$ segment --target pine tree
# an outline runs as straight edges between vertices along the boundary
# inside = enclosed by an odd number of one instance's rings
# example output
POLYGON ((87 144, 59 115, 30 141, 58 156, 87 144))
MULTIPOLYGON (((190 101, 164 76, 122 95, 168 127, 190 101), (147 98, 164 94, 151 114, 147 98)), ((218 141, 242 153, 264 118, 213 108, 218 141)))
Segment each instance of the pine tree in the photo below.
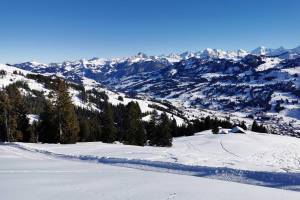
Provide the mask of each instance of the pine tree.
POLYGON ((8 86, 1 92, 0 97, 0 112, 1 110, 0 118, 1 140, 5 141, 9 141, 11 142, 15 141, 30 142, 30 131, 29 120, 27 117, 27 109, 25 105, 23 97, 15 84, 13 84, 8 86))
POLYGON ((255 132, 257 132, 259 128, 259 125, 258 125, 256 120, 254 120, 252 126, 251 130, 255 132))
POLYGON ((56 94, 57 98, 56 97, 55 107, 57 115, 60 140, 60 143, 65 144, 75 143, 78 139, 79 127, 79 125, 75 111, 75 109, 68 92, 68 87, 65 82, 59 79, 58 82, 56 94))
POLYGON ((48 143, 57 143, 61 142, 58 140, 60 139, 58 125, 57 116, 55 112, 55 108, 54 107, 50 101, 46 101, 44 107, 44 111, 40 116, 40 120, 41 120, 40 124, 38 128, 38 140, 39 142, 48 143))
POLYGON ((5 113, 7 121, 5 122, 7 126, 7 137, 8 141, 23 141, 24 135, 23 136, 24 132, 26 134, 28 130, 29 125, 28 120, 26 115, 26 111, 24 107, 24 102, 23 98, 16 85, 12 84, 12 85, 7 86, 5 90, 7 94, 6 113, 5 113))
POLYGON ((245 130, 247 130, 247 127, 244 121, 242 121, 242 124, 241 122, 240 127, 244 129, 245 130))
POLYGON ((149 123, 147 125, 147 139, 149 140, 149 144, 151 145, 155 145, 156 143, 157 128, 156 124, 158 119, 158 114, 156 110, 155 110, 151 113, 151 117, 149 123))
POLYGON ((157 137, 157 141, 156 145, 159 146, 172 146, 171 126, 171 123, 166 113, 162 113, 160 117, 159 128, 158 126, 157 137))
POLYGON ((17 124, 18 128, 20 131, 22 135, 22 142, 30 142, 31 138, 31 132, 30 127, 29 120, 27 116, 27 112, 28 113, 24 103, 23 98, 19 105, 16 106, 18 116, 17 119, 17 124))
POLYGON ((90 120, 89 126, 90 130, 90 136, 86 139, 89 141, 101 141, 102 131, 101 125, 100 123, 101 119, 96 118, 92 118, 94 119, 90 120))
POLYGON ((199 121, 201 120, 197 119, 193 121, 193 124, 195 128, 196 133, 197 132, 200 132, 206 129, 205 128, 204 125, 205 127, 204 122, 205 121, 199 121))
POLYGON ((141 119, 139 119, 137 125, 137 129, 135 139, 135 144, 139 146, 144 146, 146 142, 146 131, 143 123, 141 119))
POLYGON ((119 106, 113 107, 113 113, 118 113, 114 115, 114 120, 117 128, 117 132, 118 140, 120 141, 124 141, 126 138, 126 128, 125 123, 126 119, 127 111, 126 107, 122 104, 117 105, 119 106))
POLYGON ((196 132, 193 124, 189 122, 188 123, 186 127, 186 129, 184 135, 185 136, 190 136, 194 134, 196 132))
POLYGON ((37 130, 38 124, 35 120, 30 126, 29 129, 30 136, 29 141, 31 143, 37 143, 38 141, 38 134, 37 130))
POLYGON ((211 129, 213 126, 212 127, 212 122, 209 116, 207 116, 204 120, 204 129, 207 130, 211 129))
POLYGON ((146 142, 146 133, 142 120, 141 111, 139 106, 138 103, 131 102, 126 106, 127 110, 127 114, 125 122, 126 132, 126 143, 130 144, 131 145, 136 145, 143 146, 146 142))
POLYGON ((113 114, 112 105, 107 102, 106 102, 104 107, 102 119, 102 123, 103 127, 102 130, 103 132, 101 137, 101 141, 102 141, 106 143, 111 143, 117 140, 117 130, 114 123, 114 119, 113 114))
POLYGON ((212 133, 214 134, 218 134, 219 133, 219 129, 218 126, 214 125, 214 127, 212 129, 212 133))
POLYGON ((90 125, 87 120, 82 119, 79 123, 80 127, 79 138, 80 136, 80 141, 83 142, 89 141, 90 135, 90 125))
POLYGON ((79 140, 83 142, 101 141, 101 137, 102 133, 101 128, 101 124, 100 122, 102 121, 101 117, 102 117, 100 113, 98 111, 94 111, 88 110, 81 108, 76 108, 76 114, 78 118, 80 126, 79 139, 79 140))
POLYGON ((9 117, 9 113, 11 108, 10 105, 9 99, 7 93, 4 91, 0 91, 0 140, 4 142, 5 141, 11 141, 12 138, 8 137, 10 136, 9 117))
POLYGON ((177 137, 178 135, 178 130, 177 123, 174 117, 173 120, 172 119, 170 127, 171 129, 171 133, 172 137, 177 137))
POLYGON ((266 133, 268 133, 268 131, 266 127, 265 128, 263 124, 259 125, 256 121, 257 120, 254 120, 252 125, 252 129, 251 130, 255 132, 266 133))

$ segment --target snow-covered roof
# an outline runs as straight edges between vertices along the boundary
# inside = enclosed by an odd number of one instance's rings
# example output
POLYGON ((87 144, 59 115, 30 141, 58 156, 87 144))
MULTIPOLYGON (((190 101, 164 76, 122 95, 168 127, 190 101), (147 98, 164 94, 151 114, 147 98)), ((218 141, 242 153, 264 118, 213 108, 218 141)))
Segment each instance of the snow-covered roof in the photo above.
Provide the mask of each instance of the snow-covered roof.
POLYGON ((234 126, 236 127, 232 128, 230 132, 235 133, 246 133, 246 131, 242 128, 238 126, 234 126))
POLYGON ((219 134, 228 134, 228 130, 224 129, 220 129, 219 132, 219 134))

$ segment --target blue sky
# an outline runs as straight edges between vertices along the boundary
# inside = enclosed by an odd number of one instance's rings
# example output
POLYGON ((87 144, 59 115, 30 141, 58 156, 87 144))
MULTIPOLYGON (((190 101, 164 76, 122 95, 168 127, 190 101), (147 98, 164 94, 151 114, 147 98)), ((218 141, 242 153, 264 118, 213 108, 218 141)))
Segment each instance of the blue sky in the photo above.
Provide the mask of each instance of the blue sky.
POLYGON ((214 48, 220 48, 225 50, 242 48, 248 50, 261 45, 272 47, 284 46, 290 48, 300 45, 300 0, 180 0, 38 0, 0 0, 0 63, 10 63, 34 60, 45 63, 84 58, 124 56, 132 55, 141 51, 151 55, 175 52, 182 52, 187 50, 196 51, 209 47, 214 48))

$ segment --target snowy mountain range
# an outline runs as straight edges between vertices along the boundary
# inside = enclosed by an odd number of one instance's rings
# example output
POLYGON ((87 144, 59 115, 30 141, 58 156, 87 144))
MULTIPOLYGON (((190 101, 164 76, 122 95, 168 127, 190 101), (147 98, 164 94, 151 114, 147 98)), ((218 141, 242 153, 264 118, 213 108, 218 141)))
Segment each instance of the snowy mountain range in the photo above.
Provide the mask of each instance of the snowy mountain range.
POLYGON ((280 47, 276 49, 269 48, 262 46, 261 46, 251 51, 251 54, 258 55, 274 56, 286 59, 289 59, 298 58, 300 53, 300 46, 297 47, 292 49, 285 49, 284 47, 280 47))
POLYGON ((95 84, 115 92, 122 92, 131 97, 138 97, 144 99, 153 99, 167 102, 179 109, 188 118, 195 118, 207 115, 215 115, 219 117, 229 117, 251 122, 251 120, 256 119, 268 125, 281 134, 300 135, 300 107, 299 103, 300 93, 299 83, 300 63, 300 47, 289 49, 282 48, 272 49, 264 47, 259 47, 250 52, 242 50, 232 51, 226 51, 208 48, 198 52, 186 52, 179 54, 174 54, 155 56, 151 56, 141 53, 130 57, 109 59, 95 58, 87 60, 67 61, 60 63, 45 64, 34 62, 28 62, 6 65, 35 73, 47 75, 56 75, 76 83, 85 84, 86 80, 93 80, 95 84), (277 110, 278 104, 281 109, 277 110))

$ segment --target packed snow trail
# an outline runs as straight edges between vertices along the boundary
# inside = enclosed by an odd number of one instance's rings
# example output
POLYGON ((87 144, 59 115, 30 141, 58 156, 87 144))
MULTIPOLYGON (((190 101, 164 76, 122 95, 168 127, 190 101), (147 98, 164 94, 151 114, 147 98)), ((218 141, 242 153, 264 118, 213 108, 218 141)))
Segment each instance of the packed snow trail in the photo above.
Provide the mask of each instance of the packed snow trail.
POLYGON ((148 171, 163 172, 177 174, 190 175, 195 176, 242 183, 270 187, 285 189, 291 190, 300 191, 300 173, 284 173, 272 172, 252 171, 233 169, 225 167, 217 167, 195 166, 187 165, 176 163, 165 162, 159 161, 153 161, 137 159, 116 158, 108 157, 102 157, 90 155, 74 155, 50 152, 51 151, 30 148, 20 144, 13 143, 9 144, 5 144, 5 145, 34 153, 38 153, 57 158, 69 160, 76 160, 81 161, 98 163, 111 165, 116 166, 136 169, 148 171))

